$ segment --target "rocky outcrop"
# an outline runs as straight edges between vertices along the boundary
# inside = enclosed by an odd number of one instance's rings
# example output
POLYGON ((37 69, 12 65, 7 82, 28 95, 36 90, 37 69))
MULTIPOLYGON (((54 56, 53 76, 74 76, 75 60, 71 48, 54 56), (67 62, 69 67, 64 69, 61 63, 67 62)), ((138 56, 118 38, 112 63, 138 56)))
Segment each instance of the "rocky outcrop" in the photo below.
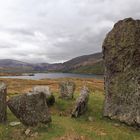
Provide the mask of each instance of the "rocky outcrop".
POLYGON ((7 94, 7 87, 4 83, 0 83, 0 123, 2 123, 6 122, 7 118, 7 110, 6 112, 7 108, 6 98, 7 94))
POLYGON ((47 86, 35 86, 34 88, 33 86, 32 92, 35 93, 44 93, 44 94, 46 98, 47 105, 50 106, 54 104, 55 102, 55 98, 53 94, 51 92, 49 87, 47 86))
POLYGON ((76 104, 73 111, 72 110, 72 115, 70 116, 75 117, 77 117, 85 113, 87 109, 89 97, 89 89, 85 86, 84 86, 81 91, 80 96, 78 98, 76 102, 76 104))
POLYGON ((33 92, 35 93, 28 93, 21 95, 13 97, 8 101, 8 106, 13 113, 24 125, 31 126, 35 126, 39 123, 43 123, 46 124, 50 122, 51 122, 51 118, 46 101, 46 95, 43 93, 33 92))
POLYGON ((103 49, 105 68, 105 97, 104 112, 104 116, 107 116, 113 119, 116 119, 126 123, 130 125, 139 126, 140 126, 140 20, 133 20, 132 18, 129 18, 122 20, 115 24, 113 29, 109 32, 104 41, 103 45, 103 49))
POLYGON ((60 91, 60 97, 64 99, 72 99, 74 94, 75 88, 75 83, 74 82, 66 81, 67 82, 63 82, 59 83, 60 91))

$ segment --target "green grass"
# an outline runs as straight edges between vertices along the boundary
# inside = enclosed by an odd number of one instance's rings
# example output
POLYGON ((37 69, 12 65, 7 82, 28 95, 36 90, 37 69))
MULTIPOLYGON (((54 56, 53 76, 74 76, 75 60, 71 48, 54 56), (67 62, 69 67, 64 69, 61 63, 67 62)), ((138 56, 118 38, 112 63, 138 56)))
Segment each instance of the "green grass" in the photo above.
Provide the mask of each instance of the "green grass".
POLYGON ((26 127, 21 124, 21 125, 13 127, 9 126, 9 122, 14 121, 18 121, 8 109, 8 121, 6 125, 0 125, 0 140, 51 140, 55 140, 56 137, 60 137, 68 133, 72 133, 71 134, 75 133, 78 135, 86 136, 92 140, 140 140, 140 131, 121 123, 107 119, 102 116, 102 109, 104 98, 104 96, 102 92, 98 91, 91 93, 89 102, 88 107, 89 105, 88 111, 82 116, 76 119, 70 117, 70 113, 74 105, 75 101, 78 96, 78 94, 77 93, 75 99, 71 100, 63 100, 59 98, 57 93, 54 94, 56 98, 56 102, 54 106, 50 108, 52 115, 52 123, 48 125, 40 125, 34 128, 29 128, 31 129, 33 133, 38 132, 38 136, 36 137, 29 137, 25 136, 24 132, 26 128, 26 127), (93 121, 91 123, 88 119, 89 116, 93 117, 93 121), (114 125, 117 123, 119 126, 114 125), (60 116, 60 112, 62 113, 60 116))
POLYGON ((99 62, 95 64, 90 66, 91 65, 87 66, 82 66, 80 67, 70 71, 70 72, 77 73, 90 74, 103 74, 104 72, 104 68, 102 60, 101 62, 99 62))

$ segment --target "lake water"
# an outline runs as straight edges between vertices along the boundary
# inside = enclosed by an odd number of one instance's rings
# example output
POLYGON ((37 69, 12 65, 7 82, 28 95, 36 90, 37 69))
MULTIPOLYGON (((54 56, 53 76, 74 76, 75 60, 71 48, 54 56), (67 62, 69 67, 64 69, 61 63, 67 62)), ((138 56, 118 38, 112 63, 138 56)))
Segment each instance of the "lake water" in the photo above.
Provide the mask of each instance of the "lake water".
POLYGON ((0 78, 10 78, 23 79, 27 79, 36 80, 49 78, 49 79, 64 78, 92 78, 99 79, 103 79, 103 75, 99 75, 89 74, 79 74, 65 73, 38 73, 34 74, 34 76, 0 76, 0 78))

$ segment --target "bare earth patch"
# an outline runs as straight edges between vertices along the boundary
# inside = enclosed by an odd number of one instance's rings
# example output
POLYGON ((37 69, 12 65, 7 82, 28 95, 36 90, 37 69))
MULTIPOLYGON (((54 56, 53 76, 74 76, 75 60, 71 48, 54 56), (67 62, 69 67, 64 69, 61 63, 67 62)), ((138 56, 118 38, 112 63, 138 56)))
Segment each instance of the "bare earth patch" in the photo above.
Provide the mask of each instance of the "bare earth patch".
POLYGON ((81 136, 73 132, 72 132, 70 133, 69 133, 64 136, 54 139, 55 140, 92 140, 90 139, 85 136, 81 136))

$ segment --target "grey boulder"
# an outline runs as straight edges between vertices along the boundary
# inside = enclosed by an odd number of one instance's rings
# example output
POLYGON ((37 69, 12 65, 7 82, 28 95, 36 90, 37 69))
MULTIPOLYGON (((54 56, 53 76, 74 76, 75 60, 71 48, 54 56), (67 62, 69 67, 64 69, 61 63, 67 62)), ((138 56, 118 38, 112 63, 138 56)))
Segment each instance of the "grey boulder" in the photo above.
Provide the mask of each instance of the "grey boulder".
POLYGON ((51 122, 51 118, 45 98, 46 98, 44 93, 27 93, 25 94, 13 97, 7 102, 8 104, 8 106, 13 113, 24 125, 31 126, 35 126, 39 123, 43 123, 46 124, 50 122, 51 122))

